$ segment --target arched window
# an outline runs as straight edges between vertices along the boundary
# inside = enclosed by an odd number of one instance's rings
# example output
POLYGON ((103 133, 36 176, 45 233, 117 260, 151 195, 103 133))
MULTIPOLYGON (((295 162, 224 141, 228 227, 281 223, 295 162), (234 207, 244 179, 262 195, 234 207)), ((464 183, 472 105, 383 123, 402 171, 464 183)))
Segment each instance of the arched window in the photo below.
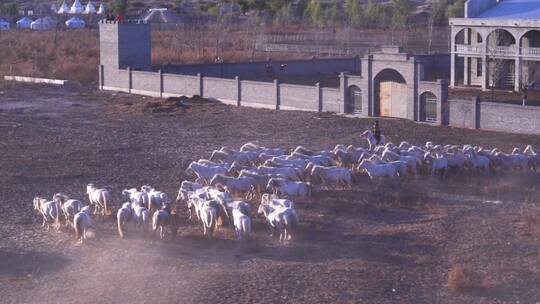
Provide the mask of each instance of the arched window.
POLYGON ((362 112, 362 94, 360 88, 354 85, 348 87, 348 96, 347 113, 352 113, 361 114, 362 112))
POLYGON ((428 91, 421 94, 420 99, 420 121, 429 122, 438 122, 437 107, 437 97, 433 93, 428 91))

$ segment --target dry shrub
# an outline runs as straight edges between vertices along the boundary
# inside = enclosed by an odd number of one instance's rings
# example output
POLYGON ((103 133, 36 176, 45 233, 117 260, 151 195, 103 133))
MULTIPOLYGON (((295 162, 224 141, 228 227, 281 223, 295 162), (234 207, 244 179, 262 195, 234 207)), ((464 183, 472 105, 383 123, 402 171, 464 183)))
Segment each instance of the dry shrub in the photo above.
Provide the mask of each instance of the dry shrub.
POLYGON ((473 289, 479 287, 479 281, 477 275, 469 268, 459 265, 453 265, 448 274, 448 288, 454 291, 465 291, 473 289))

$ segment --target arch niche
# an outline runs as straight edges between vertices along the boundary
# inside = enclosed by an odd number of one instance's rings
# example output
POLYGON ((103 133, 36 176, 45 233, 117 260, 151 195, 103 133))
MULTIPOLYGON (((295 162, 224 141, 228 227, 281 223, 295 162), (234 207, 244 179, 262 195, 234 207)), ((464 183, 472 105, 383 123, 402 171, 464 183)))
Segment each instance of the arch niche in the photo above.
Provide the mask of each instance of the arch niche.
POLYGON ((362 112, 362 94, 361 90, 358 86, 354 85, 352 85, 348 87, 348 101, 347 105, 346 112, 352 114, 361 114, 362 112))

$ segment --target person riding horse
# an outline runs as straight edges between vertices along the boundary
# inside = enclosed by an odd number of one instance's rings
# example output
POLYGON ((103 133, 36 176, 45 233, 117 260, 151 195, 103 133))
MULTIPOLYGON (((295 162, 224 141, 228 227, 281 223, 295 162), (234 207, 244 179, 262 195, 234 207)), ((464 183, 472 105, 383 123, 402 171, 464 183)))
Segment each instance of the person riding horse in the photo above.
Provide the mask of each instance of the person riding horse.
POLYGON ((382 136, 381 138, 381 133, 379 125, 379 121, 377 120, 375 120, 374 125, 372 131, 374 137, 376 141, 376 143, 378 146, 381 142, 382 136))

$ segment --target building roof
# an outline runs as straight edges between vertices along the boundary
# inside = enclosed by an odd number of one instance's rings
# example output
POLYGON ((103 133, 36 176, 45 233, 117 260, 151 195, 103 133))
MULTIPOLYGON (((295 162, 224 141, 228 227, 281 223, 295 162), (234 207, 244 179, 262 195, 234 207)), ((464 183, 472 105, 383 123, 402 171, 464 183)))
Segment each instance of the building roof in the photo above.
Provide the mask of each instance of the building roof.
POLYGON ((474 17, 475 18, 505 19, 519 19, 536 20, 540 19, 540 0, 502 0, 497 4, 493 7, 474 17))

